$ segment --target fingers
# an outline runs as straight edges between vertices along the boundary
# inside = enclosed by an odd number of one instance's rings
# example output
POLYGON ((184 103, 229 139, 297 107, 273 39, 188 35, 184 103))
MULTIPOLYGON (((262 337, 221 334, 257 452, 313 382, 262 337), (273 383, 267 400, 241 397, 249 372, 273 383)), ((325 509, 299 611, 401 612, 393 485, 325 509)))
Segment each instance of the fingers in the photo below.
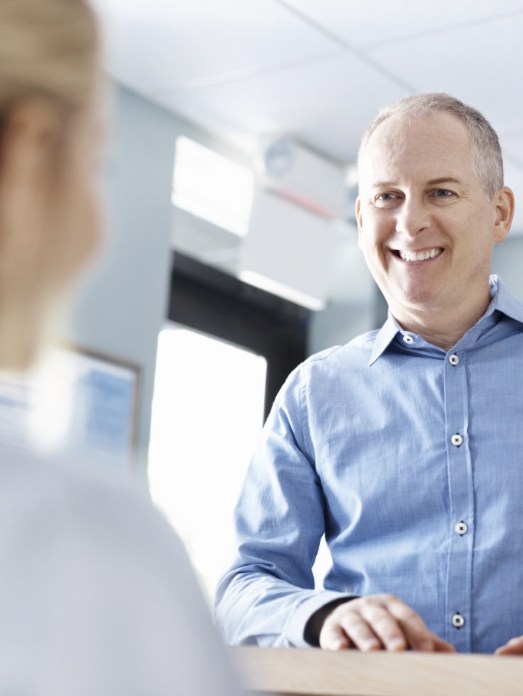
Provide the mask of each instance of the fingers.
POLYGON ((387 608, 395 618, 399 627, 406 639, 406 648, 410 647, 414 650, 429 652, 434 651, 434 639, 433 635, 427 628, 420 616, 403 602, 395 597, 393 597, 387 604, 387 608))
POLYGON ((523 636, 519 636, 512 639, 507 643, 496 650, 495 654, 500 656, 509 655, 523 655, 523 636))
MULTIPOLYGON (((360 650, 365 651, 380 650, 382 646, 376 634, 367 621, 363 619, 357 611, 342 611, 348 605, 342 605, 331 614, 326 620, 320 634, 320 647, 325 649, 336 650, 355 647, 360 650)), ((358 602, 361 600, 354 600, 358 602)))
POLYGON ((353 647, 353 645, 346 634, 341 625, 334 621, 327 621, 327 619, 320 633, 319 643, 321 648, 331 650, 341 650, 353 647))
POLYGON ((434 652, 449 653, 456 653, 456 650, 453 645, 442 639, 438 636, 436 634, 432 634, 434 642, 434 652))
POLYGON ((420 616, 398 598, 391 595, 373 595, 354 600, 340 605, 326 618, 320 633, 320 646, 325 649, 335 650, 354 648, 367 652, 377 650, 400 651, 410 649, 422 651, 453 652, 454 648, 428 630, 420 616))

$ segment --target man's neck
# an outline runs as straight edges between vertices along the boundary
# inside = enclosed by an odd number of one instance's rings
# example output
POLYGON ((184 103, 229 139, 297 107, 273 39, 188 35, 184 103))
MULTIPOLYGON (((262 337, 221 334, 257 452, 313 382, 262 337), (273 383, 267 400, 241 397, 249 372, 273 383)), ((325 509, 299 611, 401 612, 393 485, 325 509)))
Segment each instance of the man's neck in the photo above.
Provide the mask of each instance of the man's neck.
POLYGON ((484 299, 473 306, 461 308, 454 308, 451 313, 447 310, 427 309, 406 312, 401 310, 396 313, 391 305, 391 312, 403 329, 418 334, 428 342, 441 348, 446 351, 453 347, 464 335, 469 329, 473 327, 485 312, 491 300, 490 293, 484 299))

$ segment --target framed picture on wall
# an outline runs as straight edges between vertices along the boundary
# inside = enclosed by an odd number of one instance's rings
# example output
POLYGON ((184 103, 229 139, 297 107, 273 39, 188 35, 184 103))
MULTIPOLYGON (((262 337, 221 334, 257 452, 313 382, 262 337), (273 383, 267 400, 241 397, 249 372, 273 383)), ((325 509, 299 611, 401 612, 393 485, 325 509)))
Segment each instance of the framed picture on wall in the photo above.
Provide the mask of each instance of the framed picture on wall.
POLYGON ((83 461, 128 472, 133 463, 137 436, 137 415, 140 381, 140 368, 131 362, 73 344, 61 344, 50 349, 37 369, 25 376, 0 375, 0 440, 17 448, 27 448, 44 454, 49 453, 60 454, 74 462, 83 461))

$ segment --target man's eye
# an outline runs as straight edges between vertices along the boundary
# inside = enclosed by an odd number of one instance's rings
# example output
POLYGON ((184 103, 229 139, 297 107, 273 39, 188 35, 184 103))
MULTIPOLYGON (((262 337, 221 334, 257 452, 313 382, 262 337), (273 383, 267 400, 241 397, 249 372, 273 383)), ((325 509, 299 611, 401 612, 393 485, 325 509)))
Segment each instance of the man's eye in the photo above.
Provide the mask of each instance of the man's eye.
POLYGON ((386 202, 398 200, 400 197, 400 195, 396 193, 384 193, 377 195, 375 198, 376 202, 381 202, 386 203, 386 202))

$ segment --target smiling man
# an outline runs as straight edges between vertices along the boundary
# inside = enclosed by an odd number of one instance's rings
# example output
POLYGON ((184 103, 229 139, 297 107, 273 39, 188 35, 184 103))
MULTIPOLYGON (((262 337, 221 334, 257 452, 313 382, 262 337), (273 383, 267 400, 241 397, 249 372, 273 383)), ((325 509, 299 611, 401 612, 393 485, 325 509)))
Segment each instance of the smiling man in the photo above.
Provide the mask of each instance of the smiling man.
POLYGON ((499 147, 494 132, 489 133, 486 125, 477 135, 478 142, 474 144, 468 125, 452 113, 441 111, 416 114, 415 105, 443 102, 443 97, 421 97, 402 102, 404 117, 398 105, 398 115, 386 118, 367 134, 360 151, 360 192, 356 207, 361 247, 368 265, 388 304, 393 315, 403 328, 416 332, 432 343, 446 349, 454 345, 484 312, 490 301, 489 272, 493 246, 505 238, 509 230, 514 206, 512 191, 503 185, 502 163, 495 155, 499 147), (475 164, 490 156, 492 163, 483 174, 475 164))
POLYGON ((384 327, 311 357, 291 374, 275 403, 250 468, 236 512, 239 545, 237 559, 218 587, 217 616, 226 639, 233 643, 295 646, 318 645, 327 649, 400 650, 523 653, 523 606, 519 598, 523 579, 523 428, 523 308, 497 277, 489 275, 493 247, 508 235, 514 211, 513 193, 503 183, 503 166, 497 134, 478 111, 445 94, 425 94, 407 98, 383 110, 365 132, 359 152, 360 190, 356 206, 360 249, 390 308, 384 327), (315 589, 311 569, 323 533, 333 558, 322 589, 315 589))

